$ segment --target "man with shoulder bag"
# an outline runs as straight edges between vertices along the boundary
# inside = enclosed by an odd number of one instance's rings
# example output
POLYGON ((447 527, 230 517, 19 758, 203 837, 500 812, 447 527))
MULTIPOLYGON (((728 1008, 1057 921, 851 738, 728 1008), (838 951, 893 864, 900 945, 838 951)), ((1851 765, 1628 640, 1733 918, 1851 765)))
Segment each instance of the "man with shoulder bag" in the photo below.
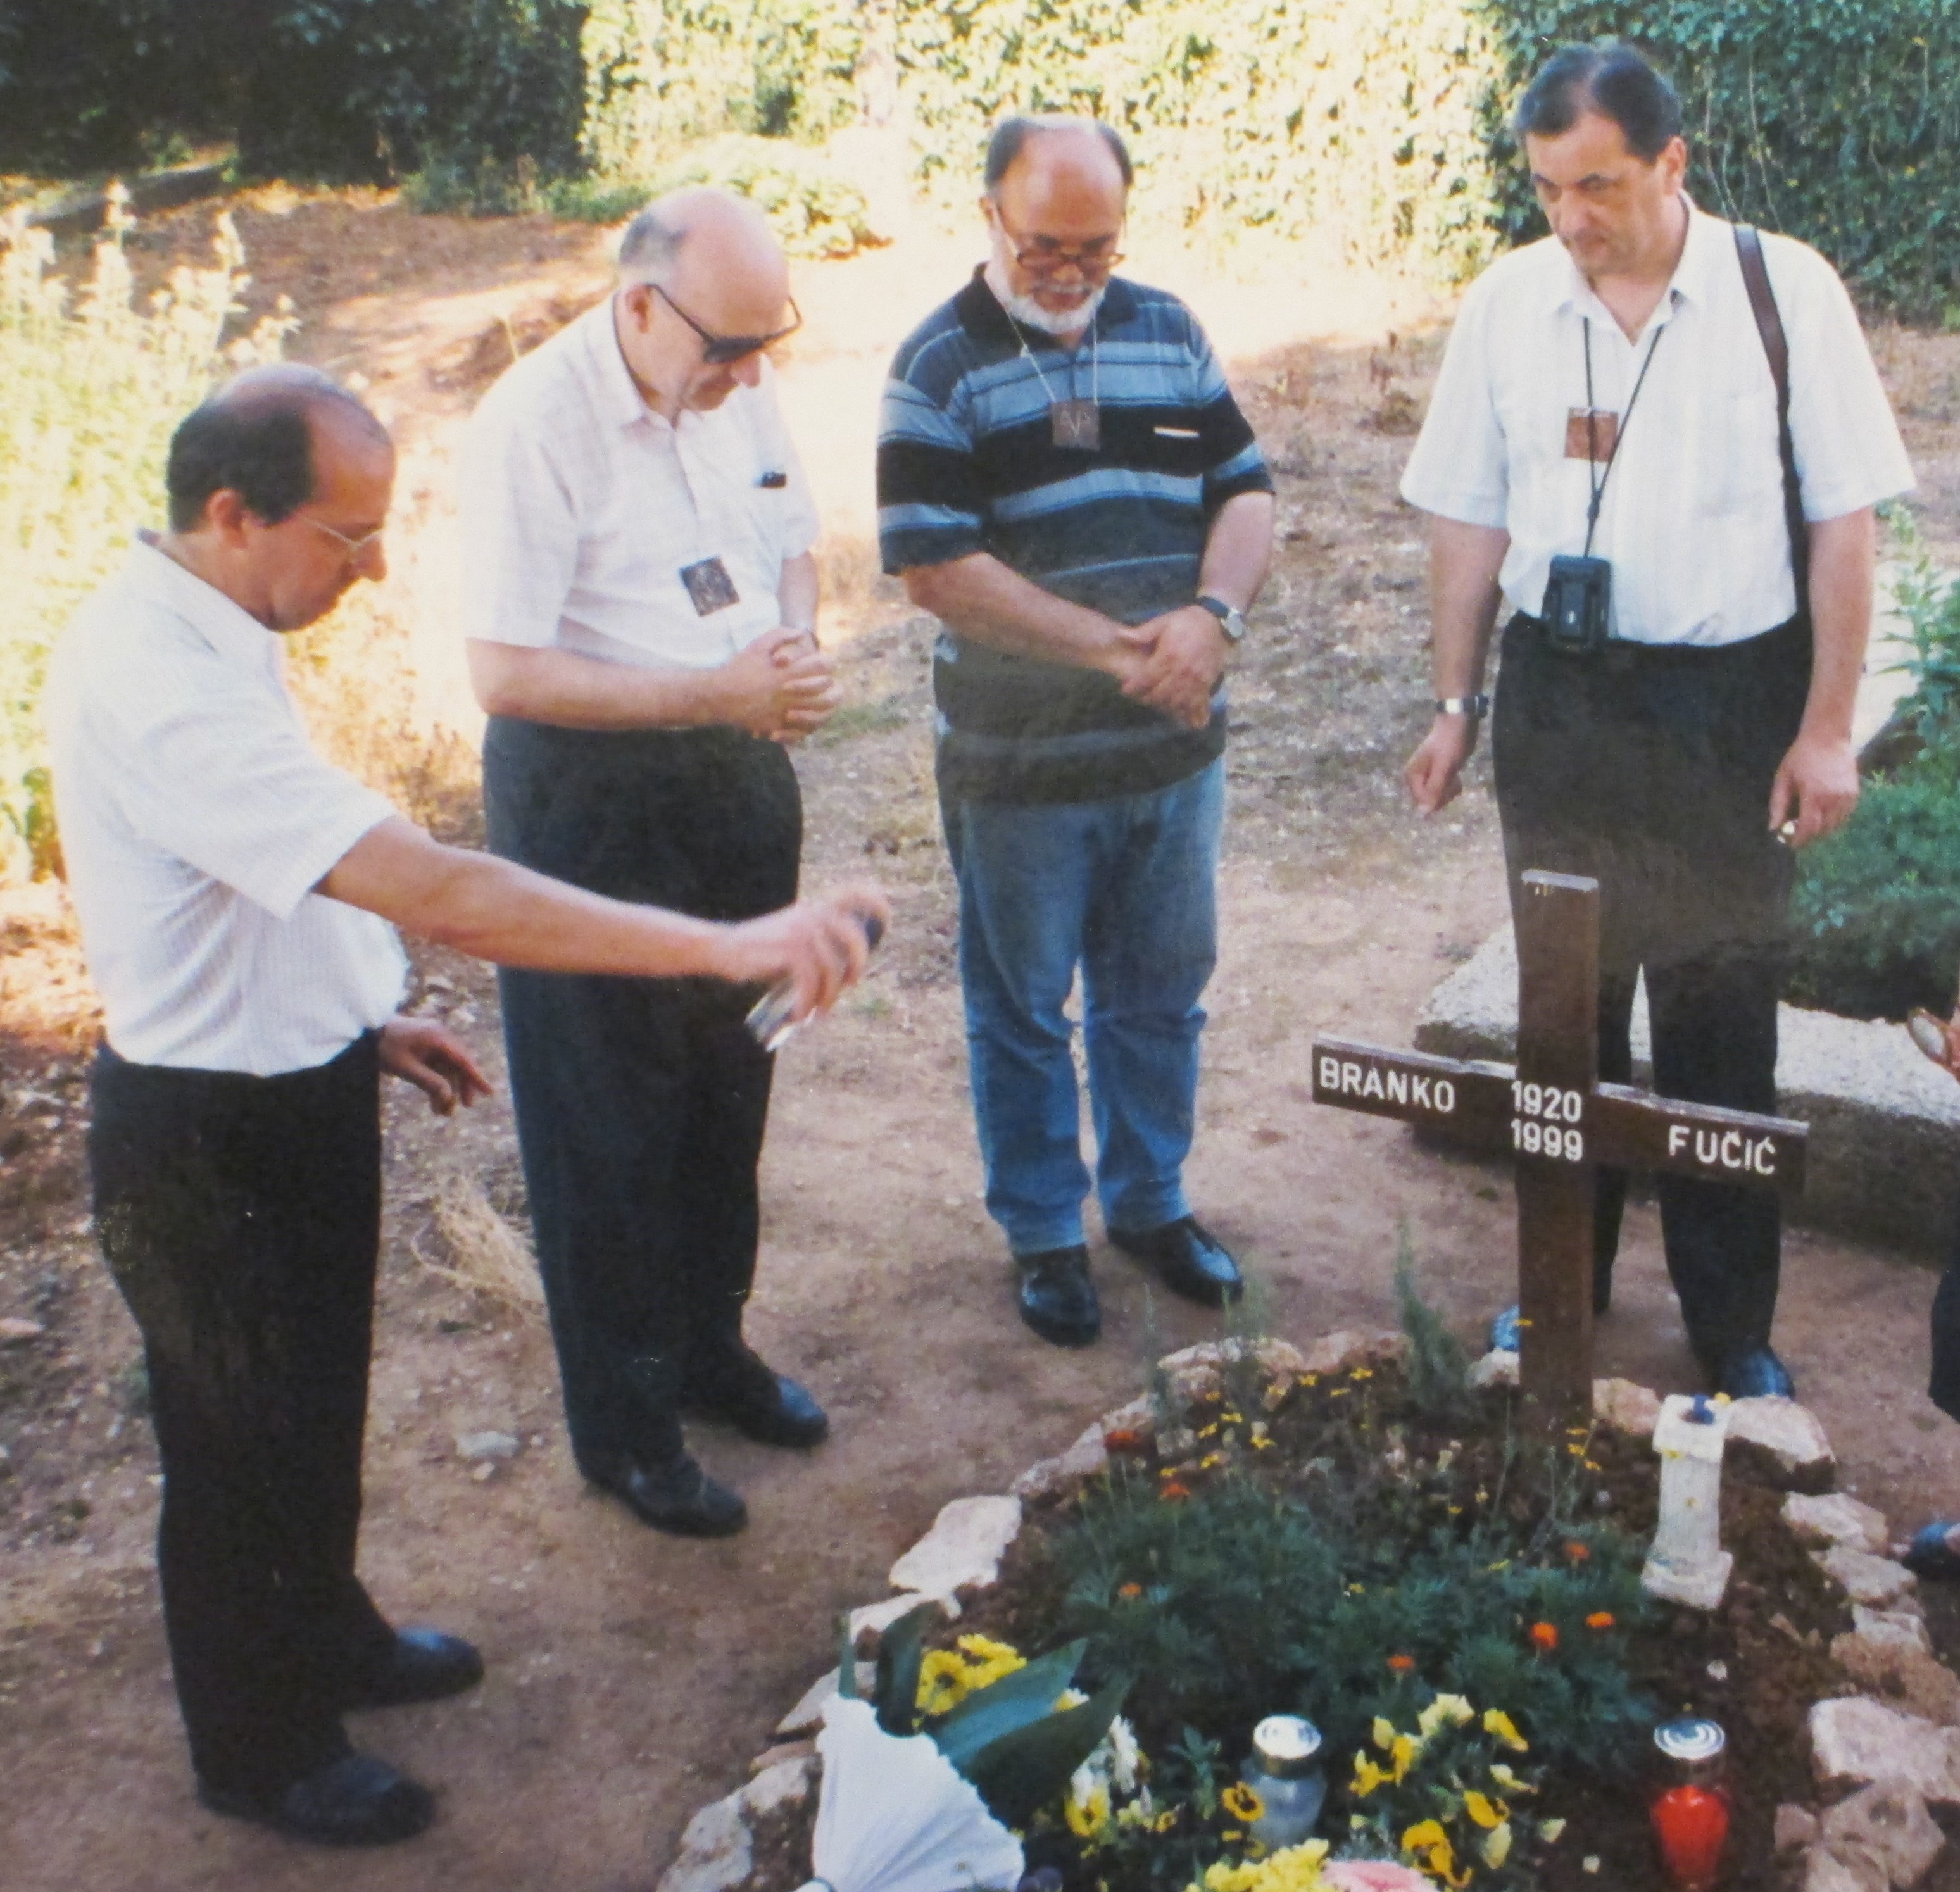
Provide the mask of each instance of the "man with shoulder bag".
MULTIPOLYGON (((1554 236, 1500 259, 1466 296, 1402 491, 1430 517, 1434 723, 1405 771, 1415 805, 1432 814, 1450 802, 1487 714, 1514 911, 1528 869, 1588 875, 1601 884, 1600 1078, 1628 1082, 1634 985, 1646 975, 1657 1090, 1675 1098, 1763 1112, 1774 1109, 1777 1021, 1794 851, 1842 825, 1859 793, 1850 723, 1871 618, 1878 503, 1911 488, 1914 477, 1848 295, 1828 263, 1805 245, 1710 217, 1688 198, 1680 105, 1671 87, 1630 46, 1567 47, 1546 63, 1522 98, 1515 126, 1554 236), (1508 608, 1494 713, 1481 682, 1500 603, 1508 608)), ((1657 1178, 1666 1256, 1693 1348, 1713 1384, 1731 1395, 1790 1394, 1793 1382, 1769 1343, 1780 1264, 1777 1198, 1686 1178, 1657 1178)), ((1600 1172, 1596 1200, 1595 1309, 1605 1311, 1627 1181, 1623 1172, 1600 1172)), ((1514 1309, 1497 1321, 1494 1342, 1516 1346, 1514 1309)))

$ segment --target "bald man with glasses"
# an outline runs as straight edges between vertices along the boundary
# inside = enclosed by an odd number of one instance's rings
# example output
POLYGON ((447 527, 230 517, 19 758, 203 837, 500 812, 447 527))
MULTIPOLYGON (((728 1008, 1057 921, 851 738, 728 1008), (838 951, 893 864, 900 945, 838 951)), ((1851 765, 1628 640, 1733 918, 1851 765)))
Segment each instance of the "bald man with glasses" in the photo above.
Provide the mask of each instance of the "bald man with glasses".
MULTIPOLYGON (((830 666, 816 644, 817 510, 778 412, 765 350, 798 325, 783 253, 754 208, 725 192, 698 188, 657 199, 627 228, 615 294, 505 373, 474 415, 461 466, 466 612, 471 676, 488 721, 483 771, 492 850, 584 888, 720 921, 767 912, 794 897, 801 841, 800 790, 784 746, 822 726, 840 700, 830 666)), ((742 1499, 705 1474, 685 1448, 682 1408, 708 1411, 763 1442, 807 1448, 826 1436, 826 1415, 805 1388, 765 1366, 742 1335, 759 1232, 756 1178, 771 1083, 771 1060, 744 1029, 745 995, 689 980, 651 983, 514 971, 501 980, 513 1098, 574 1454, 581 1472, 654 1528, 691 1535, 725 1535, 746 1522, 742 1499)))

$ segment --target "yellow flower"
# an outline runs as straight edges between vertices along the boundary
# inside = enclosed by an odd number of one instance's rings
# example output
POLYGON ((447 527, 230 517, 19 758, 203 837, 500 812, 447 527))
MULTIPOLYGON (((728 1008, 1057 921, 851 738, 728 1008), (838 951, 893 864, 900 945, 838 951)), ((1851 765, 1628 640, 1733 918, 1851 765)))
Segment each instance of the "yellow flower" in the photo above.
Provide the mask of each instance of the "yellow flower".
POLYGON ((1508 1809, 1501 1801, 1494 1801, 1480 1792, 1470 1789, 1464 1796, 1465 1810, 1476 1824, 1487 1830, 1494 1829, 1503 1824, 1507 1818, 1508 1809))
POLYGON ((1204 1471, 1214 1469, 1226 1462, 1223 1452, 1214 1452, 1205 1455, 1200 1461, 1200 1469, 1204 1471))
POLYGON ((1420 1751, 1421 1744, 1414 1736, 1399 1734, 1395 1736, 1392 1746, 1393 1778, 1398 1785, 1405 1779, 1416 1756, 1420 1751))
POLYGON ((1257 1822, 1265 1812, 1264 1804, 1261 1796, 1251 1786, 1236 1782, 1226 1788, 1220 1797, 1225 1811, 1236 1820, 1249 1825, 1257 1822))
POLYGON ((1096 1837, 1110 1820, 1110 1803, 1108 1788, 1099 1783, 1083 1798, 1071 1793, 1064 1801, 1064 1812, 1068 1827, 1077 1837, 1087 1840, 1096 1837))
POLYGON ((1459 1875, 1455 1870, 1455 1852, 1447 1834, 1440 1822, 1431 1818, 1406 1829, 1401 1840, 1403 1852, 1419 1862, 1424 1869, 1453 1887, 1460 1888, 1468 1884, 1472 1874, 1467 1869, 1459 1875))
POLYGON ((1418 1716, 1418 1728, 1424 1739, 1433 1736, 1446 1722, 1454 1726, 1462 1726, 1474 1718, 1474 1710, 1468 1699, 1461 1695, 1440 1692, 1418 1716))
POLYGON ((1351 1379, 1359 1381, 1370 1379, 1373 1377, 1373 1370, 1365 1366, 1358 1366, 1351 1369, 1348 1377, 1351 1379))
POLYGON ((1562 1835, 1567 1823, 1564 1817, 1548 1820, 1541 1823, 1538 1829, 1538 1836, 1547 1844, 1555 1843, 1562 1835))
POLYGON ((915 1705, 921 1713, 930 1716, 944 1715, 956 1706, 969 1692, 968 1665, 956 1652, 937 1649, 925 1655, 921 1667, 915 1705))
POLYGON ((1153 1824, 1153 1830, 1160 1834, 1169 1833, 1176 1825, 1179 1813, 1175 1808, 1167 1810, 1158 1815, 1153 1824))
POLYGON ((1494 1763, 1488 1769, 1491 1778, 1513 1794, 1529 1795, 1535 1793, 1538 1789, 1516 1774, 1510 1766, 1503 1763, 1494 1763))
POLYGON ((1385 1717, 1377 1716, 1373 1721, 1372 1738, 1376 1747, 1384 1750, 1389 1750, 1392 1747, 1395 1738, 1395 1731, 1392 1723, 1385 1717))
POLYGON ((1354 1789, 1357 1797, 1364 1798, 1382 1785, 1392 1783, 1395 1777, 1391 1772, 1379 1768, 1363 1753, 1357 1752, 1354 1757, 1355 1770, 1354 1789))
POLYGON ((1529 1752, 1529 1744, 1520 1735, 1510 1718, 1502 1710, 1493 1708, 1486 1710, 1482 1719, 1482 1725, 1484 1731, 1496 1736, 1503 1744, 1516 1752, 1529 1752))
POLYGON ((1487 1865, 1494 1870, 1502 1867, 1509 1856, 1513 1841, 1513 1829, 1507 1820, 1500 1824, 1488 1833, 1479 1849, 1481 1856, 1487 1865))

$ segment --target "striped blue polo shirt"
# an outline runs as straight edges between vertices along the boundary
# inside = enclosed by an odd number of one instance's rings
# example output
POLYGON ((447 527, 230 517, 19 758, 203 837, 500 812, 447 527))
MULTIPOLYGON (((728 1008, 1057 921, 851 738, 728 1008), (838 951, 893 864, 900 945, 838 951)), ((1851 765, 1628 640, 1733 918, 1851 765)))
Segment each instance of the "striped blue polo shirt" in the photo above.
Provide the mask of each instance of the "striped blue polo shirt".
MULTIPOLYGON (((1194 601, 1209 526, 1220 507, 1238 493, 1273 489, 1263 458, 1204 333, 1183 304, 1166 293, 1112 278, 1087 339, 1075 348, 1012 323, 977 269, 971 282, 926 320, 899 349, 883 398, 877 469, 881 560, 890 574, 985 552, 1052 593, 1133 625, 1194 601), (1050 401, 1094 399, 1099 409, 1099 445, 1092 449, 1055 444, 1050 401)), ((998 653, 942 627, 934 666, 940 788, 949 799, 1034 802, 1085 800, 1148 791, 1187 778, 1223 753, 1227 711, 1221 689, 1208 728, 1194 731, 1123 695, 1115 679, 1096 671, 998 653)))

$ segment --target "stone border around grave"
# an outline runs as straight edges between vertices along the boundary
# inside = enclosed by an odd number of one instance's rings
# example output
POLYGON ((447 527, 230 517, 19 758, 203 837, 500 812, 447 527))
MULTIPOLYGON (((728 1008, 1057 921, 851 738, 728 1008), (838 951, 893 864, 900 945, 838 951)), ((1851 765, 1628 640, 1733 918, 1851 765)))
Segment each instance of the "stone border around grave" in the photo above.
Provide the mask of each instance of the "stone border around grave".
MULTIPOLYGON (((1726 1448, 1757 1481, 1786 1493, 1782 1519, 1851 1604, 1854 1628, 1833 1639, 1830 1653, 1847 1677, 1847 1693, 1813 1704, 1808 1722, 1818 1804, 1777 1808, 1774 1847, 1803 1892, 1901 1892, 1917 1884, 1945 1845, 1930 1807, 1960 1808, 1960 1677, 1933 1655, 1912 1573, 1897 1560, 1884 1514, 1834 1489, 1837 1461, 1821 1424, 1807 1408, 1784 1398, 1736 1401, 1726 1448)), ((1105 1413, 1064 1451, 1029 1467, 1005 1494, 956 1499, 943 1507, 930 1531, 891 1567, 892 1596, 861 1606, 848 1619, 860 1658, 892 1622, 926 1602, 956 1620, 963 1595, 990 1588, 1020 1528, 1024 1503, 1058 1497, 1107 1470, 1109 1436, 1156 1431, 1153 1401, 1146 1395, 1105 1413)), ((743 1786, 696 1812, 657 1892, 755 1892, 756 1857, 819 1789, 815 1737, 838 1680, 835 1668, 819 1677, 778 1724, 743 1786)), ((1303 1350, 1274 1338, 1249 1343, 1276 1391, 1300 1373, 1331 1374, 1405 1357, 1408 1342, 1398 1331, 1339 1330, 1303 1350)), ((1246 1343, 1230 1340, 1187 1347, 1159 1363, 1171 1398, 1185 1410, 1220 1386, 1223 1368, 1239 1359, 1246 1343)), ((1594 1419, 1634 1439, 1651 1439, 1662 1406, 1654 1391, 1623 1378, 1595 1379, 1594 1419)), ((1494 1351, 1475 1364, 1471 1378, 1479 1387, 1516 1385, 1517 1355, 1494 1351)), ((1184 1449, 1193 1435, 1178 1429, 1157 1440, 1160 1451, 1184 1449)), ((876 1665, 858 1659, 855 1679, 861 1693, 873 1687, 876 1665)))
MULTIPOLYGON (((1960 1145, 1960 1087, 1917 1051, 1898 1025, 1852 1019, 1785 1005, 1779 1007, 1778 1108, 1781 1114, 1810 1124, 1804 1192, 1785 1206, 1792 1220, 1943 1254, 1949 1238, 1955 1199, 1954 1152, 1960 1145)), ((1514 937, 1507 924, 1433 991, 1413 1033, 1416 1050, 1453 1058, 1510 1062, 1516 1057, 1517 968, 1514 937)), ((1634 1037, 1636 1083, 1651 1081, 1645 1005, 1636 1003, 1634 1037)))

